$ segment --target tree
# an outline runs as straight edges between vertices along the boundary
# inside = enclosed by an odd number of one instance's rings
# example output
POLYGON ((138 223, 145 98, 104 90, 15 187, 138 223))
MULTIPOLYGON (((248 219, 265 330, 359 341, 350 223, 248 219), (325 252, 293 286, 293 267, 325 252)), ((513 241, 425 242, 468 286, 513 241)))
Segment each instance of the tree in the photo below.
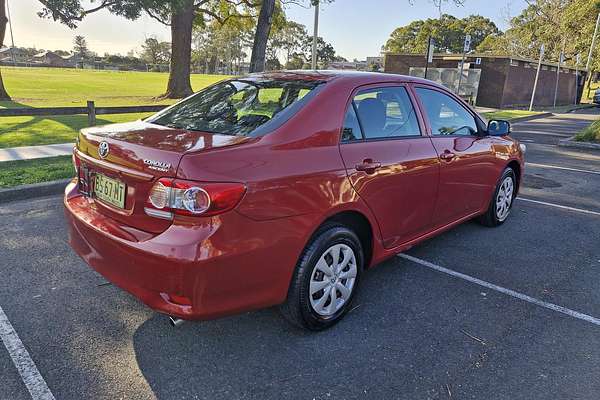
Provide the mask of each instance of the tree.
POLYGON ((250 72, 260 72, 264 70, 267 44, 272 24, 273 15, 275 8, 275 0, 263 0, 257 23, 256 31, 253 46, 250 63, 250 72))
POLYGON ((302 48, 304 38, 308 35, 307 29, 304 25, 291 21, 286 20, 283 25, 283 27, 272 34, 270 40, 271 42, 269 47, 276 51, 280 50, 284 52, 286 63, 290 62, 290 59, 293 53, 299 52, 302 48))
MULTIPOLYGON (((526 0, 528 6, 517 16, 511 19, 509 29, 503 34, 487 37, 478 49, 485 52, 493 52, 506 54, 511 56, 538 59, 541 44, 545 45, 545 60, 557 61, 561 52, 564 48, 566 63, 574 65, 577 53, 581 55, 584 63, 588 53, 595 25, 597 15, 600 10, 600 0, 526 0)), ((600 59, 595 59, 592 65, 594 69, 600 68, 600 59)))
MULTIPOLYGON (((6 27, 8 20, 6 14, 6 7, 5 0, 0 0, 0 49, 4 44, 5 33, 6 31, 6 27)), ((0 72, 0 100, 11 100, 11 99, 4 86, 1 71, 0 72)))
POLYGON ((194 47, 192 56, 193 64, 199 69, 207 73, 223 72, 228 73, 235 73, 240 71, 241 65, 247 56, 244 50, 248 47, 252 45, 252 39, 254 27, 252 19, 246 18, 230 19, 225 24, 220 24, 215 21, 209 24, 202 26, 196 26, 194 30, 194 47))
MULTIPOLYGON (((334 47, 329 43, 325 42, 322 37, 318 37, 317 42, 317 51, 318 69, 325 69, 332 62, 336 61, 336 53, 334 47)), ((304 56, 306 63, 310 62, 312 58, 312 53, 313 35, 306 35, 303 41, 302 46, 302 53, 304 56)))
POLYGON ((465 34, 470 34, 472 37, 472 48, 477 47, 488 35, 499 35, 501 32, 493 22, 488 19, 481 16, 473 15, 460 20, 450 15, 444 14, 438 19, 417 20, 410 23, 409 25, 397 28, 392 33, 385 46, 386 50, 391 52, 408 53, 425 53, 427 48, 428 38, 432 37, 435 42, 436 50, 441 52, 462 53, 465 34))
POLYGON ((203 24, 208 20, 215 20, 222 24, 232 17, 238 17, 249 14, 254 5, 250 0, 102 0, 98 3, 92 3, 89 9, 83 8, 81 0, 39 0, 43 6, 42 11, 38 15, 59 21, 73 28, 88 15, 103 9, 132 20, 139 18, 143 12, 171 28, 171 49, 170 72, 166 91, 163 97, 172 98, 180 98, 192 94, 192 89, 190 79, 190 71, 193 23, 203 24))
POLYGON ((170 49, 170 43, 166 42, 159 42, 155 37, 147 38, 142 46, 142 51, 140 55, 143 61, 149 64, 165 64, 170 62, 170 56, 171 58, 170 49))
POLYGON ((74 49, 73 47, 74 54, 78 55, 81 59, 87 59, 89 53, 86 40, 83 36, 79 35, 77 35, 74 39, 74 49))
POLYGON ((476 48, 476 53, 483 53, 499 55, 509 55, 508 47, 508 43, 504 34, 489 34, 476 48))

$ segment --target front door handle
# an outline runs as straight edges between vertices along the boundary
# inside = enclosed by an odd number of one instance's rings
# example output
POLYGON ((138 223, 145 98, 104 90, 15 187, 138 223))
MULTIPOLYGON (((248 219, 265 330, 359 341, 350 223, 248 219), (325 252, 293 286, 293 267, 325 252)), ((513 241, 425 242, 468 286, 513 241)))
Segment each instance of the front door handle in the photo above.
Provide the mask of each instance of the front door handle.
POLYGON ((456 154, 449 151, 450 150, 446 150, 439 156, 441 160, 449 161, 456 157, 456 154))
POLYGON ((371 159, 366 159, 361 163, 356 165, 355 168, 358 171, 363 171, 367 173, 368 174, 372 174, 378 169, 382 166, 380 162, 376 162, 371 159))

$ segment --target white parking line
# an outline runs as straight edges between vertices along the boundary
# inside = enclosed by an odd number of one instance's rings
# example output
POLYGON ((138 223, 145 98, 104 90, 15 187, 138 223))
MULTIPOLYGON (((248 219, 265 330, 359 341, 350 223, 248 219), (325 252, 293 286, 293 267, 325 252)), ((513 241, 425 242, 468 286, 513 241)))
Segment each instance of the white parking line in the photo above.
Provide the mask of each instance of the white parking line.
POLYGON ((579 169, 559 166, 542 164, 534 163, 527 162, 526 165, 527 166, 543 168, 554 169, 570 171, 577 172, 593 174, 600 175, 600 171, 596 171, 579 169))
POLYGON ((517 199, 522 201, 543 205, 553 207, 570 211, 588 214, 598 216, 600 216, 600 212, 577 208, 561 205, 547 202, 530 199, 524 198, 519 196, 517 199))
POLYGON ((21 341, 5 313, 0 306, 0 337, 31 396, 33 400, 56 400, 51 392, 25 347, 21 341))
POLYGON ((558 312, 569 316, 578 319, 600 326, 600 319, 548 302, 543 301, 510 289, 505 288, 482 280, 429 262, 403 253, 401 253, 397 256, 429 268, 470 282, 524 301, 530 303, 558 312))

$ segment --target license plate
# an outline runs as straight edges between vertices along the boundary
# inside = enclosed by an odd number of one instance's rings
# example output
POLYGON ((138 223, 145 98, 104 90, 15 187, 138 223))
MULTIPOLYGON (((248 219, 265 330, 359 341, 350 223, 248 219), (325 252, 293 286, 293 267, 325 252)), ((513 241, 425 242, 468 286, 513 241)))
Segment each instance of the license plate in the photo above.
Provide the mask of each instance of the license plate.
POLYGON ((110 178, 102 174, 97 173, 95 176, 94 192, 97 198, 116 207, 123 209, 125 208, 125 191, 126 187, 125 184, 115 179, 110 178))

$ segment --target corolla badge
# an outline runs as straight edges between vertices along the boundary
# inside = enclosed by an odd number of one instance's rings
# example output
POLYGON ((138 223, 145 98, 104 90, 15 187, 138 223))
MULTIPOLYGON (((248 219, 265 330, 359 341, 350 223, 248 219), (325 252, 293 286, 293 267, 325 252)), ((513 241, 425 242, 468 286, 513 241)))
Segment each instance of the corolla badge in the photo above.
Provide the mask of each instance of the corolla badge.
POLYGON ((103 159, 107 157, 109 153, 109 145, 106 141, 102 141, 99 145, 98 149, 98 153, 101 158, 103 159))
POLYGON ((147 165, 149 169, 152 169, 158 171, 165 172, 169 170, 171 166, 171 164, 169 163, 153 160, 148 159, 144 159, 143 161, 145 165, 147 165))

